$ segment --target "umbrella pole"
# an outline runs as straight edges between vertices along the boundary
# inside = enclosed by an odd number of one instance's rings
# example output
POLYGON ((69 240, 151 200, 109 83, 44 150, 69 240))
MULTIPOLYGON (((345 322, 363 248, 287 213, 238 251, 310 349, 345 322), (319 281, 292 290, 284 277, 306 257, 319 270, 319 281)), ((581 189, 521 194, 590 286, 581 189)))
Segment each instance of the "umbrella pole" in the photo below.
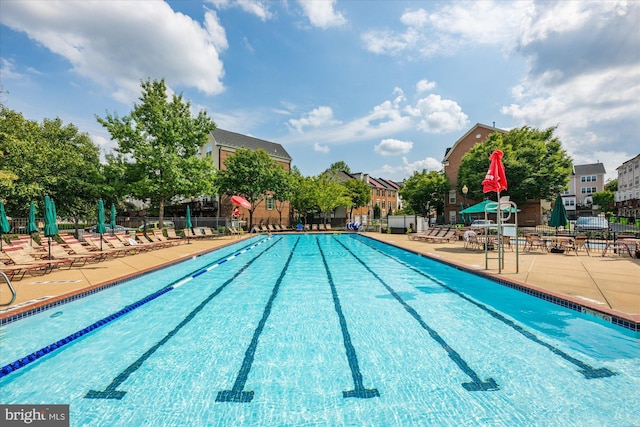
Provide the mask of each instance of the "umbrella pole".
POLYGON ((48 259, 51 259, 51 237, 48 237, 48 250, 49 254, 48 255, 48 259))
POLYGON ((102 233, 100 233, 100 251, 103 251, 103 242, 102 233))

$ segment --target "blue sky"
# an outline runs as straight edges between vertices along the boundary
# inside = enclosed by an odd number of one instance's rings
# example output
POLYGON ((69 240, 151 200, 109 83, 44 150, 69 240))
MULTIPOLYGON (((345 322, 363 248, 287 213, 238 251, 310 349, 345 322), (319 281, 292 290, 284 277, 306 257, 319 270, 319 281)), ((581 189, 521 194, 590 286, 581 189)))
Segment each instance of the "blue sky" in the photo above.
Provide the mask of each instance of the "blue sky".
POLYGON ((353 172, 365 172, 378 177, 401 180, 422 169, 439 170, 446 149, 478 122, 506 129, 526 125, 539 128, 557 126, 557 135, 576 164, 604 162, 608 178, 616 178, 615 168, 640 152, 640 2, 630 1, 475 1, 471 2, 302 0, 110 1, 1 0, 0 5, 0 76, 2 103, 34 120, 58 117, 89 134, 105 153, 115 145, 94 117, 109 113, 128 114, 140 95, 140 80, 165 78, 170 89, 191 101, 194 113, 204 108, 220 128, 283 144, 304 175, 316 175, 337 161, 345 161, 353 172))

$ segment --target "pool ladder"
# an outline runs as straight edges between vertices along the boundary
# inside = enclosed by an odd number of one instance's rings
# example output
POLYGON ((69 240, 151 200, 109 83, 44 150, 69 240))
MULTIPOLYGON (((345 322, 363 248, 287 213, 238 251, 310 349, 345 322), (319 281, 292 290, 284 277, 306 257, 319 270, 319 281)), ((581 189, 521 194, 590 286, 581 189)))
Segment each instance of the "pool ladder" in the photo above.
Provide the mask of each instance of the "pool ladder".
POLYGON ((17 295, 15 290, 12 285, 10 280, 4 272, 0 272, 0 275, 4 281, 8 286, 12 294, 12 296, 11 301, 5 304, 0 304, 0 306, 7 306, 12 304, 15 300, 17 295))

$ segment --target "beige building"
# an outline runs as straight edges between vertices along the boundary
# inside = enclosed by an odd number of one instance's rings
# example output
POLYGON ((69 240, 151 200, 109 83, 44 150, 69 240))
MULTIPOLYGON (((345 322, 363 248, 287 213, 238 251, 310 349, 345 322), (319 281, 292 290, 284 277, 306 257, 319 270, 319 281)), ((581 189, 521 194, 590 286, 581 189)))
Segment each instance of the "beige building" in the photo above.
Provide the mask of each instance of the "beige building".
POLYGON ((618 174, 618 190, 615 194, 615 205, 618 210, 618 215, 622 217, 632 217, 636 219, 640 218, 640 154, 625 162, 617 168, 618 174))

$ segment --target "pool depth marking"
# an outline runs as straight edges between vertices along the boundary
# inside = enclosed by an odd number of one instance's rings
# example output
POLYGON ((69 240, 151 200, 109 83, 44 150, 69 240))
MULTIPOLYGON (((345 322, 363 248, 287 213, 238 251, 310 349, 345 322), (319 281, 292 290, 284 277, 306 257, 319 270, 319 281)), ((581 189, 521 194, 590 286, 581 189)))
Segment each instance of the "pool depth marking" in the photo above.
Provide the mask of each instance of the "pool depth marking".
POLYGON ((343 398, 355 397, 358 398, 371 398, 380 396, 379 392, 376 388, 370 389, 365 388, 363 384, 363 377, 360 369, 356 352, 351 340, 350 334, 348 330, 347 323, 343 313, 335 284, 324 253, 317 237, 316 236, 315 240, 321 255, 322 259, 328 278, 334 303, 335 310, 338 316, 348 363, 350 368, 354 384, 354 390, 343 391, 343 398))
POLYGON ((126 306, 117 312, 91 324, 90 326, 71 334, 64 338, 0 368, 0 378, 1 378, 33 362, 94 330, 99 328, 109 323, 127 313, 186 283, 194 278, 243 253, 271 239, 270 237, 251 244, 247 245, 240 251, 225 259, 215 261, 207 267, 187 275, 182 278, 139 300, 126 306))
POLYGON ((470 382, 461 384, 467 391, 494 391, 500 388, 493 378, 488 378, 483 382, 473 369, 468 364, 435 330, 431 328, 413 308, 397 294, 393 288, 391 287, 351 250, 336 238, 333 238, 371 274, 384 286, 387 290, 405 309, 429 334, 447 353, 450 359, 468 376, 473 380, 470 382))
POLYGON ((186 325, 214 298, 221 293, 223 289, 231 283, 260 257, 275 246, 283 238, 279 238, 270 246, 250 260, 229 279, 222 284, 193 310, 171 331, 165 335, 165 337, 153 346, 123 371, 103 390, 91 390, 83 397, 91 399, 122 399, 127 392, 116 389, 132 374, 154 353, 174 336, 186 325))
POLYGON ((293 246, 286 262, 275 284, 270 297, 264 309, 262 317, 255 331, 251 341, 245 353, 245 356, 237 377, 231 390, 225 390, 219 391, 216 398, 216 402, 230 402, 247 403, 252 401, 254 395, 254 391, 245 391, 244 388, 253 362, 259 339, 270 313, 281 284, 286 274, 287 268, 290 263, 300 239, 299 236, 293 246))
POLYGON ((358 239, 357 241, 367 246, 428 279, 481 309, 510 327, 530 340, 548 349, 564 359, 580 368, 578 371, 587 379, 604 378, 617 375, 617 373, 606 368, 595 368, 584 362, 568 354, 556 347, 540 339, 533 333, 497 312, 482 304, 476 301, 464 294, 450 287, 438 279, 396 258, 389 255, 365 242, 358 239))

